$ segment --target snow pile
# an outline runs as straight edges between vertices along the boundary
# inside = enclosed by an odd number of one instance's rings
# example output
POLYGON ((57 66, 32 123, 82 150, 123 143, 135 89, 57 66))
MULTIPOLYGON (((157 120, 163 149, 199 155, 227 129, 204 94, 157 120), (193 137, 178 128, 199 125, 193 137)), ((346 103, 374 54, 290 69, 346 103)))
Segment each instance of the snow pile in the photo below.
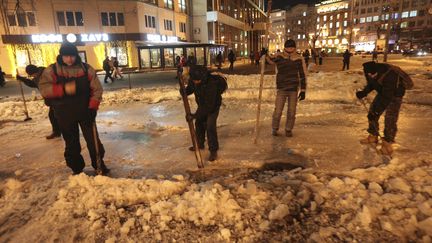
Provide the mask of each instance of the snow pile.
POLYGON ((179 100, 180 96, 178 88, 173 86, 174 87, 154 88, 144 88, 124 89, 116 91, 104 92, 102 105, 124 104, 134 102, 142 102, 150 104, 158 103, 163 101, 170 100, 179 100))
MULTIPOLYGON (((22 101, 9 101, 5 102, 0 102, 0 120, 5 120, 9 119, 18 120, 25 118, 25 112, 24 105, 22 101)), ((33 101, 27 101, 27 107, 29 114, 32 118, 34 116, 36 117, 44 115, 47 115, 48 111, 48 107, 46 107, 43 101, 44 100, 37 100, 33 101)))

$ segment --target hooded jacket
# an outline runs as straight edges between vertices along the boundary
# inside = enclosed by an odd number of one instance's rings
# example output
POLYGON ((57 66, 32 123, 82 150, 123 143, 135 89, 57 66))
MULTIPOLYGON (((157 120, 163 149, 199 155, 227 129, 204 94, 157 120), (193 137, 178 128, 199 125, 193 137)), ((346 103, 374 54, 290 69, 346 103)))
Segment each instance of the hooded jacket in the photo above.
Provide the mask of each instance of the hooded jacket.
POLYGON ((97 110, 102 99, 103 89, 94 69, 90 65, 81 62, 81 60, 78 55, 74 65, 68 66, 63 62, 61 56, 57 56, 57 62, 47 67, 43 72, 38 85, 41 94, 44 98, 49 99, 51 104, 56 105, 73 105, 78 102, 81 103, 86 102, 89 109, 97 110), (66 95, 64 88, 66 82, 76 82, 76 95, 66 95))
POLYGON ((189 95, 193 93, 195 94, 195 99, 198 106, 196 113, 196 116, 199 117, 205 116, 214 112, 221 106, 222 101, 222 97, 216 80, 213 80, 212 76, 207 74, 205 78, 203 78, 200 84, 195 84, 191 79, 186 88, 186 94, 189 95))
POLYGON ((380 101, 377 107, 377 112, 381 112, 384 111, 394 97, 403 97, 405 93, 405 88, 402 83, 398 79, 398 75, 395 71, 391 70, 389 66, 385 64, 378 63, 372 62, 368 62, 363 64, 364 70, 364 74, 366 78, 367 82, 366 86, 363 88, 363 92, 367 95, 369 93, 374 90, 377 92, 380 97, 380 101), (368 76, 368 73, 374 73, 378 73, 376 78, 372 78, 368 76))

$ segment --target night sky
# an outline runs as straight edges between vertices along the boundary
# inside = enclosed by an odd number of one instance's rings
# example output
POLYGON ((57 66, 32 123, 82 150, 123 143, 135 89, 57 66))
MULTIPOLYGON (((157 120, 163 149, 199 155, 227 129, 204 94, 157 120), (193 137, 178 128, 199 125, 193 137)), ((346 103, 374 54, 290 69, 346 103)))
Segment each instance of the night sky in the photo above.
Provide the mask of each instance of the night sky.
POLYGON ((293 6, 300 3, 314 4, 315 3, 319 1, 317 0, 273 0, 272 5, 272 9, 280 9, 284 8, 288 6, 293 6))

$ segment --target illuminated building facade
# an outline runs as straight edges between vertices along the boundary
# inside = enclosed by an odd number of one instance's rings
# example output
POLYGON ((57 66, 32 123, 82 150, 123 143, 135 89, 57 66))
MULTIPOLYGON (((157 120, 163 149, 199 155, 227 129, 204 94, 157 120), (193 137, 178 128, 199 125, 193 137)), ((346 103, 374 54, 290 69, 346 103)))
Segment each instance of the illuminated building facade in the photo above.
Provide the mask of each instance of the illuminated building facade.
POLYGON ((385 39, 387 34, 390 36, 389 41, 389 50, 396 50, 417 48, 430 49, 432 38, 432 1, 428 0, 401 0, 391 1, 369 0, 353 0, 353 44, 358 51, 371 51, 375 49, 382 52, 385 48, 385 39), (390 30, 386 29, 390 26, 390 30))
POLYGON ((272 54, 278 50, 282 50, 286 39, 286 17, 287 11, 278 9, 274 9, 270 14, 270 20, 269 41, 269 50, 272 54))
POLYGON ((316 19, 315 7, 304 4, 299 4, 292 7, 291 9, 287 10, 287 17, 286 22, 287 28, 286 33, 287 35, 287 39, 292 39, 296 41, 298 51, 304 51, 307 49, 311 49, 312 46, 310 42, 310 33, 314 31, 316 19))
POLYGON ((349 44, 351 29, 351 15, 350 0, 326 0, 315 5, 317 17, 316 18, 316 29, 319 33, 319 37, 315 43, 315 47, 324 50, 329 53, 340 53, 350 48, 350 42, 349 44))
POLYGON ((61 42, 68 41, 76 44, 82 58, 97 69, 101 69, 105 56, 117 57, 121 66, 126 67, 155 68, 174 67, 176 55, 186 54, 186 51, 193 52, 199 61, 206 60, 205 51, 201 51, 202 47, 207 48, 209 43, 181 45, 186 42, 191 41, 190 0, 141 0, 131 1, 113 0, 109 1, 87 0, 20 0, 18 6, 16 0, 1 1, 0 26, 0 66, 9 74, 14 74, 17 68, 21 74, 27 64, 46 66, 55 62, 61 42))
POLYGON ((267 18, 264 5, 264 0, 201 0, 199 1, 193 1, 192 16, 192 38, 194 42, 201 43, 209 43, 221 45, 225 47, 210 50, 209 57, 209 61, 213 62, 219 50, 226 57, 229 50, 233 50, 237 57, 247 57, 251 51, 259 50, 262 46, 267 18))

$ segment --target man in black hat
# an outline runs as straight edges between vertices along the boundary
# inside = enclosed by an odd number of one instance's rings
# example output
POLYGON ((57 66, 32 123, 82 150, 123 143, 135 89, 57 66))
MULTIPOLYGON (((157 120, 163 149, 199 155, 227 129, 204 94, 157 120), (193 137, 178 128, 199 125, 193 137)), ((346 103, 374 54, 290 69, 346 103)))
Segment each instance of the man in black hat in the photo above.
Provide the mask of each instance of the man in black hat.
POLYGON ((110 171, 105 165, 103 161, 104 153, 104 148, 96 131, 96 136, 93 136, 95 119, 99 105, 102 99, 103 89, 94 69, 89 65, 82 62, 77 49, 72 43, 64 43, 61 47, 56 63, 52 64, 43 71, 39 84, 39 88, 43 97, 49 100, 54 109, 54 114, 60 125, 60 127, 65 143, 65 150, 64 154, 67 166, 71 168, 74 174, 80 174, 85 166, 84 160, 80 153, 81 149, 79 134, 79 127, 80 127, 87 144, 93 167, 97 170, 97 160, 100 159, 102 173, 106 174, 110 171), (96 158, 98 153, 101 158, 96 158), (94 143, 97 139, 97 145, 94 143))
MULTIPOLYGON (((29 87, 34 88, 38 88, 38 85, 43 72, 45 68, 46 67, 38 67, 34 65, 31 64, 26 66, 26 73, 33 79, 30 79, 17 75, 17 80, 21 81, 26 85, 29 87)), ((49 108, 49 112, 48 115, 52 128, 52 132, 50 135, 46 136, 46 139, 53 139, 61 136, 61 133, 59 125, 54 115, 54 110, 52 106, 50 104, 49 99, 44 99, 45 103, 49 108)))
POLYGON ((397 122, 404 94, 405 94, 405 88, 403 84, 400 80, 397 72, 391 69, 391 66, 384 64, 372 62, 363 63, 364 74, 368 84, 362 90, 357 92, 356 95, 358 99, 363 99, 374 89, 377 93, 370 107, 368 115, 369 126, 368 130, 369 136, 366 138, 359 141, 363 144, 378 144, 379 128, 379 124, 378 122, 381 115, 386 111, 385 118, 384 139, 383 137, 381 152, 386 155, 391 155, 393 151, 392 143, 394 143, 397 130, 397 122))
MULTIPOLYGON (((188 121, 196 119, 195 124, 199 149, 204 149, 205 135, 207 132, 207 138, 209 150, 210 152, 209 161, 213 161, 217 159, 217 151, 219 147, 216 125, 220 107, 222 102, 222 98, 221 93, 225 90, 221 90, 219 81, 216 79, 216 75, 210 75, 206 67, 197 65, 192 65, 189 71, 190 79, 185 91, 187 95, 194 93, 196 102, 198 107, 195 113, 187 117, 188 121)), ((194 148, 193 146, 188 149, 194 152, 194 148)))
POLYGON ((284 48, 284 52, 279 53, 275 56, 266 56, 266 60, 271 64, 276 65, 278 71, 276 77, 277 94, 275 104, 275 109, 273 114, 272 127, 272 135, 277 136, 283 109, 284 109, 284 105, 288 100, 287 119, 285 127, 285 133, 286 137, 292 137, 293 135, 292 131, 294 127, 297 102, 305 99, 306 85, 306 65, 304 60, 300 55, 296 53, 296 42, 290 39, 285 42, 284 48))

